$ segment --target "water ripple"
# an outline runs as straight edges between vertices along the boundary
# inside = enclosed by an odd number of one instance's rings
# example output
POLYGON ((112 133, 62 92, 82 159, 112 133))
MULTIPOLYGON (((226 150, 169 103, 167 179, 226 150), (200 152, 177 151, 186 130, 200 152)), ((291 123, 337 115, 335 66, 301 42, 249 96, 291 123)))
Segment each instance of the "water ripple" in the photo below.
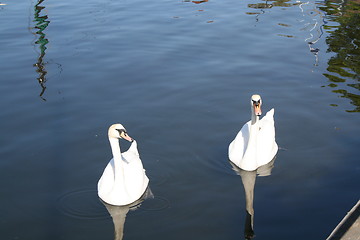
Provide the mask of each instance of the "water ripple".
POLYGON ((158 196, 154 196, 154 198, 150 199, 148 199, 141 204, 139 208, 145 211, 160 211, 165 209, 169 207, 170 205, 170 204, 169 200, 163 197, 158 196))
POLYGON ((65 215, 71 217, 81 219, 103 219, 110 218, 106 210, 98 198, 96 190, 92 189, 82 189, 66 193, 58 199, 57 207, 60 212, 65 215))

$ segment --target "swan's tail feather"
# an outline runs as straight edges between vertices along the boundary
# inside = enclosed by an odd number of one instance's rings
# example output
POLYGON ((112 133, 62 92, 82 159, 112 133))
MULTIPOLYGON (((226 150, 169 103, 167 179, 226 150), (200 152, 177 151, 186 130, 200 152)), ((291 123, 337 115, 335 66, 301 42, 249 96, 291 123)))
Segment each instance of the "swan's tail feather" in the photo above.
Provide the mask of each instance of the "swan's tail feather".
POLYGON ((273 118, 274 114, 274 108, 272 108, 272 109, 268 111, 264 117, 265 118, 273 118))
POLYGON ((128 148, 128 152, 130 152, 138 156, 139 156, 137 145, 137 143, 134 139, 129 149, 128 148))

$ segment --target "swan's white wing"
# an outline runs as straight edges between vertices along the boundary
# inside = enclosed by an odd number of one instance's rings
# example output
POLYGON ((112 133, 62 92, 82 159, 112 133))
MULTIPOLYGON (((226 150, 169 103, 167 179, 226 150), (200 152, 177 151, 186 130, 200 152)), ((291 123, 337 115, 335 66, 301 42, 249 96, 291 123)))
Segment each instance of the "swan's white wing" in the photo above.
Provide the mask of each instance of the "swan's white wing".
POLYGON ((260 120, 262 121, 269 121, 274 123, 274 108, 273 108, 267 112, 265 116, 260 120))
POLYGON ((123 165, 124 171, 123 171, 127 193, 132 197, 136 198, 141 196, 147 188, 149 180, 146 175, 144 168, 137 149, 137 144, 134 140, 128 151, 121 154, 126 163, 123 165))
POLYGON ((258 165, 262 165, 266 164, 272 160, 276 154, 278 149, 278 147, 275 140, 275 135, 274 114, 274 109, 272 109, 261 119, 260 124, 260 129, 258 137, 258 155, 257 162, 258 160, 258 165))
POLYGON ((123 160, 128 163, 129 163, 134 160, 137 161, 141 161, 140 158, 139 153, 137 147, 137 142, 134 140, 129 148, 126 152, 122 153, 123 160))
POLYGON ((135 155, 139 156, 139 154, 137 146, 137 143, 134 139, 130 147, 127 152, 131 153, 135 155))
POLYGON ((233 141, 230 143, 228 151, 230 161, 231 161, 235 164, 241 168, 240 163, 243 157, 248 144, 250 128, 251 121, 250 121, 243 125, 243 126, 233 141))
POLYGON ((108 193, 113 189, 115 176, 114 169, 115 171, 114 163, 114 159, 111 159, 104 170, 102 175, 98 182, 98 187, 99 195, 107 194, 108 193))

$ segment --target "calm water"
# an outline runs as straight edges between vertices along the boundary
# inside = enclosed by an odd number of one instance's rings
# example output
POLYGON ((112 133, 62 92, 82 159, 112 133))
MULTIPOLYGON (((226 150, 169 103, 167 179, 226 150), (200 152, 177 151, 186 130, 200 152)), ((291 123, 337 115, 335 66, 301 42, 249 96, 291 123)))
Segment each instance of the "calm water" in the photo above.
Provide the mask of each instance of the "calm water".
POLYGON ((359 40, 360 33, 359 4, 351 1, 346 4, 340 1, 315 2, 246 0, 242 1, 144 1, 140 0, 66 1, 15 1, 5 0, 0 3, 1 114, 0 160, 0 227, 1 239, 114 239, 113 219, 97 197, 96 184, 111 155, 106 129, 113 123, 121 122, 138 142, 144 166, 150 179, 150 188, 155 198, 145 200, 139 208, 118 210, 124 222, 124 239, 243 239, 245 219, 245 196, 241 178, 232 168, 227 159, 227 147, 243 124, 250 119, 249 97, 254 93, 260 93, 264 101, 263 111, 274 107, 279 151, 270 176, 256 178, 254 206, 255 212, 254 224, 256 239, 325 239, 340 220, 359 198, 360 166, 359 162, 360 146, 359 40))

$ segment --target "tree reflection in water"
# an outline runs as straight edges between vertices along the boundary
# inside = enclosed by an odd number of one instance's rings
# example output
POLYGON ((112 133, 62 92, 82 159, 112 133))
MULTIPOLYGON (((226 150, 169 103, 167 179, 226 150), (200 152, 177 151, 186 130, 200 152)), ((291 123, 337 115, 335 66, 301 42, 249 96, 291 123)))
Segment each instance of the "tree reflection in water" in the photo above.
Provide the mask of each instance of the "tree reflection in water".
POLYGON ((295 5, 297 5, 300 3, 291 3, 291 1, 289 0, 279 0, 269 1, 268 0, 258 3, 254 3, 248 4, 248 8, 253 9, 260 10, 260 12, 258 11, 250 12, 246 12, 247 15, 256 15, 256 21, 258 22, 259 20, 259 16, 266 13, 265 12, 264 9, 269 9, 275 7, 291 7, 295 5))
MULTIPOLYGON (((311 3, 308 1, 300 1, 292 2, 288 0, 277 0, 275 1, 263 1, 259 3, 248 4, 248 8, 258 10, 253 12, 246 12, 250 15, 256 15, 256 22, 261 14, 264 14, 266 9, 277 7, 287 7, 298 6, 306 19, 306 24, 302 30, 306 30, 310 33, 310 37, 305 40, 309 47, 310 52, 315 55, 315 66, 318 66, 318 58, 319 48, 314 46, 323 35, 325 30, 328 34, 326 41, 328 47, 327 51, 337 54, 330 58, 328 62, 327 72, 323 74, 331 83, 327 85, 334 90, 331 91, 341 96, 341 97, 350 99, 350 103, 356 108, 346 112, 360 112, 360 96, 358 92, 360 89, 360 24, 360 0, 351 0, 347 1, 339 0, 331 0, 323 2, 315 2, 315 7, 310 6, 311 10, 305 11, 303 8, 311 3), (317 32, 314 37, 312 32, 317 32)), ((279 36, 294 37, 290 35, 281 35, 279 36)))
POLYGON ((46 7, 42 6, 39 5, 45 1, 43 0, 38 0, 37 4, 35 4, 34 9, 34 19, 36 32, 35 33, 38 37, 36 41, 35 40, 35 44, 39 45, 40 52, 37 61, 34 65, 37 68, 36 71, 39 75, 37 79, 42 89, 40 93, 40 97, 44 100, 46 100, 43 96, 44 93, 46 88, 45 84, 46 80, 46 76, 47 72, 45 68, 46 63, 44 61, 45 53, 47 48, 46 47, 49 41, 46 37, 45 33, 43 31, 46 29, 50 22, 47 15, 41 15, 42 10, 46 7))
POLYGON ((245 206, 246 211, 246 215, 244 229, 244 233, 245 239, 251 239, 255 237, 254 228, 254 209, 253 205, 254 197, 254 193, 256 178, 258 176, 270 176, 273 168, 276 157, 275 155, 274 159, 267 164, 259 167, 259 168, 253 171, 246 171, 238 167, 230 161, 229 161, 232 166, 233 170, 240 176, 243 184, 245 194, 246 208, 245 206))
POLYGON ((341 95, 341 97, 350 99, 351 104, 355 105, 355 109, 351 110, 347 110, 347 112, 360 112, 360 96, 358 93, 360 86, 359 82, 360 80, 360 1, 356 0, 345 1, 326 1, 324 6, 319 8, 327 14, 326 17, 333 22, 337 22, 339 25, 335 27, 330 25, 324 27, 331 34, 327 37, 326 42, 328 45, 328 52, 336 53, 337 54, 329 59, 327 69, 328 73, 323 73, 331 83, 327 86, 333 88, 334 88, 333 92, 341 95))

